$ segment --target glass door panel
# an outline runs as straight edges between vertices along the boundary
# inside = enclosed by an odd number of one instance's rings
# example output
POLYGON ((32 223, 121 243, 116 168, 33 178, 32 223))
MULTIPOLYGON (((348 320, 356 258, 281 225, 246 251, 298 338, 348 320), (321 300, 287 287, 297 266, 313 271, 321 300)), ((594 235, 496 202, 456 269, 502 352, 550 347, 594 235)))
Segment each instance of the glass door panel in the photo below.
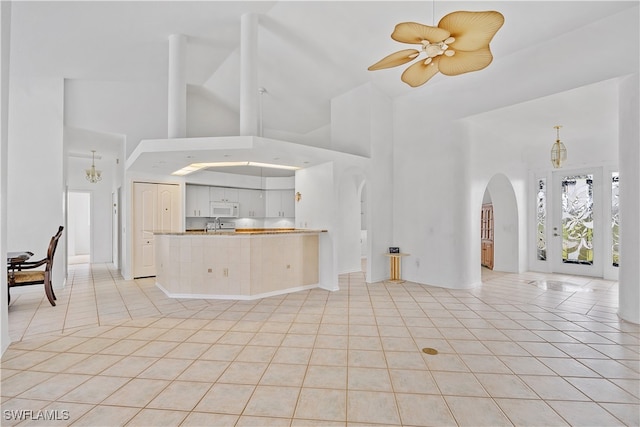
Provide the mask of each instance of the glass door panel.
POLYGON ((555 204, 553 236, 554 252, 553 259, 554 271, 562 273, 598 276, 602 276, 602 255, 598 245, 602 240, 603 236, 598 235, 601 230, 599 210, 603 208, 600 202, 600 193, 601 185, 595 185, 599 180, 600 176, 592 171, 579 171, 575 172, 554 172, 554 198, 555 204))

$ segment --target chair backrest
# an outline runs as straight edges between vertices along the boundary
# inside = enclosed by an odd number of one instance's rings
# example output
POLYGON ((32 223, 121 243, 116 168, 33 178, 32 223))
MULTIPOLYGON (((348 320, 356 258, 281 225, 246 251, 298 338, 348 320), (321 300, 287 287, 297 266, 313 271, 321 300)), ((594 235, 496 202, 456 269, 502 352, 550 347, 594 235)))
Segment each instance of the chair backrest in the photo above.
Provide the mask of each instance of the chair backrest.
POLYGON ((64 228, 63 226, 59 226, 58 232, 52 237, 47 251, 47 261, 45 271, 51 271, 52 269, 54 257, 58 242, 64 228))

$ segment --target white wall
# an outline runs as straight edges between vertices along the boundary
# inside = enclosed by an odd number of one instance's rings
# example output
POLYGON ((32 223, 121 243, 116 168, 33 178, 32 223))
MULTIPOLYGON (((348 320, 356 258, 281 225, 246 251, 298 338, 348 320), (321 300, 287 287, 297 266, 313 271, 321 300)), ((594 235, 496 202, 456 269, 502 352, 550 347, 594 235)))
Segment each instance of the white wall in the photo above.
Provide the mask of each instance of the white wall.
POLYGON ((640 138, 638 126, 638 119, 640 115, 639 96, 639 75, 635 74, 624 79, 620 86, 620 162, 619 166, 620 188, 620 224, 621 229, 620 246, 619 299, 619 308, 618 313, 621 318, 634 323, 640 323, 640 262, 640 220, 640 169, 640 138))
POLYGON ((102 132, 126 135, 126 156, 128 157, 142 139, 167 138, 167 81, 107 82, 81 80, 68 80, 65 86, 65 125, 102 132))
MULTIPOLYGON (((0 126, 0 253, 4 257, 7 251, 7 186, 8 176, 7 171, 8 167, 8 120, 10 45, 11 11, 11 2, 2 1, 0 5, 0 126)), ((0 276, 0 356, 5 352, 11 341, 9 336, 8 321, 7 278, 3 272, 0 276)))
MULTIPOLYGON (((64 223, 63 128, 63 79, 43 79, 16 71, 28 69, 28 65, 16 63, 12 58, 11 71, 9 112, 11 119, 11 125, 9 129, 9 144, 8 185, 7 198, 8 204, 7 221, 8 225, 7 242, 9 250, 31 250, 37 259, 44 258, 51 238, 64 223)), ((53 287, 58 288, 64 285, 64 279, 66 246, 63 238, 57 247, 53 269, 53 287)))
MULTIPOLYGON (((413 254, 403 261, 405 278, 417 282, 457 288, 479 284, 479 246, 478 217, 484 191, 493 174, 502 173, 511 181, 518 205, 519 249, 520 268, 526 267, 522 260, 527 260, 526 234, 528 206, 527 173, 529 152, 518 146, 518 133, 509 133, 497 138, 501 130, 497 121, 492 133, 459 120, 608 79, 630 72, 637 72, 638 56, 628 55, 627 49, 637 46, 637 15, 622 13, 564 35, 554 40, 545 40, 525 51, 495 59, 487 70, 453 77, 437 76, 424 87, 394 101, 394 205, 395 241, 402 250, 413 254), (635 36, 629 47, 612 46, 596 34, 604 27, 620 29, 635 36), (598 61, 588 61, 589 53, 595 49, 605 52, 598 61), (525 74, 513 70, 527 70, 525 74)), ((612 145, 601 139, 593 143, 611 153, 612 145)), ((593 165, 594 152, 588 146, 583 151, 593 165)), ((553 138, 552 134, 548 146, 540 156, 547 158, 553 138)), ((600 164, 611 159, 610 154, 604 157, 595 157, 600 164)))
POLYGON ((342 241, 337 245, 340 258, 345 257, 345 270, 360 271, 360 261, 354 258, 359 253, 360 234, 352 230, 361 230, 360 221, 355 219, 353 212, 359 212, 359 206, 360 196, 357 192, 363 178, 367 183, 364 190, 367 203, 364 228, 368 230, 367 247, 367 255, 368 259, 366 277, 367 282, 381 281, 389 277, 388 259, 382 255, 388 251, 388 246, 394 246, 393 235, 393 184, 395 179, 393 167, 393 151, 392 108, 390 99, 370 84, 366 84, 333 99, 331 104, 332 130, 332 149, 339 151, 370 157, 361 178, 359 168, 345 173, 351 167, 347 162, 336 169, 338 174, 338 186, 348 185, 343 196, 349 199, 344 206, 340 206, 339 216, 346 222, 342 225, 349 228, 349 233, 342 236, 342 241), (354 191, 352 185, 355 182, 357 186, 354 191))
POLYGON ((321 287, 328 290, 338 290, 338 276, 337 261, 338 253, 336 236, 337 230, 337 192, 335 188, 334 167, 332 162, 296 171, 296 183, 295 191, 301 193, 303 197, 296 205, 296 222, 306 224, 305 228, 327 230, 326 234, 322 232, 319 238, 319 263, 320 267, 319 280, 321 287))
POLYGON ((86 255, 91 253, 91 224, 90 220, 91 210, 91 192, 81 192, 69 191, 68 196, 67 238, 67 256, 82 255, 86 255))
POLYGON ((340 252, 338 258, 338 270, 339 274, 361 271, 361 253, 362 251, 360 243, 361 236, 360 211, 360 196, 359 191, 364 178, 363 172, 355 168, 349 168, 338 176, 338 204, 340 211, 337 224, 338 232, 336 236, 337 244, 340 252))

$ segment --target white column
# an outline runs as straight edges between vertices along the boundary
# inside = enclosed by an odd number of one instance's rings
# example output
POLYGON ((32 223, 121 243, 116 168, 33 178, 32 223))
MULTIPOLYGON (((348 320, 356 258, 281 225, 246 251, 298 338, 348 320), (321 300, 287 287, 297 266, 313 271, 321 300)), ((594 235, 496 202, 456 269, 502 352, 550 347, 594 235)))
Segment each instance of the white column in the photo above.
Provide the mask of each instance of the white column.
POLYGON ((619 304, 618 315, 623 319, 636 324, 640 323, 640 265, 638 261, 640 257, 640 204, 640 172, 638 168, 640 161, 640 138, 638 126, 638 116, 640 112, 638 74, 622 79, 619 90, 619 136, 620 220, 620 243, 619 304))
POLYGON ((258 116, 257 112, 258 102, 258 65, 257 56, 258 34, 258 15, 254 13, 248 13, 241 17, 240 63, 240 136, 256 136, 258 133, 258 116))
POLYGON ((179 34, 174 34, 169 37, 169 54, 168 87, 168 138, 181 138, 186 137, 186 36, 179 34))

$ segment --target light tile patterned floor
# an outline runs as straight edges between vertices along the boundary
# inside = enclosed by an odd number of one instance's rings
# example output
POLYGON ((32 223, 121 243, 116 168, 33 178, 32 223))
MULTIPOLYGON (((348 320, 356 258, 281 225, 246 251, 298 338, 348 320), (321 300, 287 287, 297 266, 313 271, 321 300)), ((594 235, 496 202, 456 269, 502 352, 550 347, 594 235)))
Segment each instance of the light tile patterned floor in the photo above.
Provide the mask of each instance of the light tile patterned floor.
POLYGON ((415 284, 365 283, 362 272, 340 276, 340 291, 330 292, 318 289, 253 301, 175 300, 167 298, 149 279, 125 281, 107 265, 73 265, 67 287, 57 292, 59 304, 52 308, 40 291, 14 295, 9 311, 10 331, 14 342, 3 356, 1 373, 2 425, 146 426, 167 425, 232 426, 459 425, 479 426, 640 425, 640 327, 617 320, 617 283, 592 278, 531 273, 517 275, 483 271, 483 286, 468 290, 449 290, 415 284), (437 356, 421 352, 426 346, 439 350, 437 356))

